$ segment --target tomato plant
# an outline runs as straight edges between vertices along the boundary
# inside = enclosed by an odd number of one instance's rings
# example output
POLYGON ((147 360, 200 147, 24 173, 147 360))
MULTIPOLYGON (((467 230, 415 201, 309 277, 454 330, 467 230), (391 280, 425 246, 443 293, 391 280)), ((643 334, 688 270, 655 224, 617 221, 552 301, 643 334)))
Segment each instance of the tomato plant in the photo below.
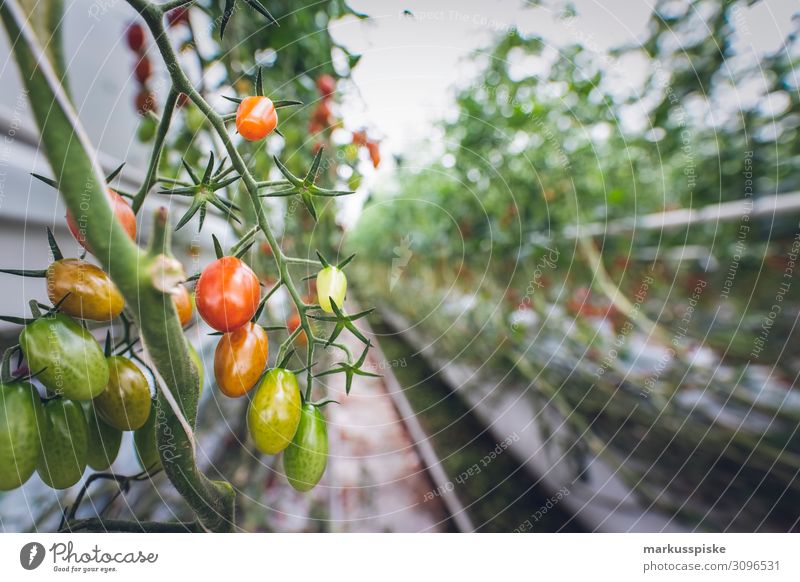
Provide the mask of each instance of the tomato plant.
POLYGON ((235 398, 243 395, 253 388, 267 365, 268 351, 268 335, 260 325, 251 322, 231 332, 224 334, 220 339, 215 351, 214 364, 215 377, 219 388, 227 396, 235 398))

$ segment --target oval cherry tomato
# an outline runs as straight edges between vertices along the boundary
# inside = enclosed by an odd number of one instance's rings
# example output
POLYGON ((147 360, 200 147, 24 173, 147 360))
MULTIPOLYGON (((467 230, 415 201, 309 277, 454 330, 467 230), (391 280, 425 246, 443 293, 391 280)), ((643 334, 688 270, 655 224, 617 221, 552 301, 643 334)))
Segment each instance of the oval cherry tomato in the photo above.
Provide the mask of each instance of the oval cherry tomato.
POLYGON ((80 259, 69 258, 56 261, 49 266, 46 272, 47 292, 50 299, 55 305, 60 302, 60 310, 69 316, 98 321, 110 321, 122 312, 124 305, 123 296, 108 275, 101 268, 80 259))
POLYGON ((328 74, 320 76, 317 80, 317 88, 320 94, 323 98, 327 98, 331 96, 334 92, 336 88, 336 82, 334 78, 328 74))
MULTIPOLYGON (((118 221, 132 240, 136 240, 136 217, 130 205, 117 193, 111 189, 107 189, 107 193, 112 209, 118 221)), ((77 221, 68 210, 66 216, 68 228, 73 236, 83 248, 90 252, 92 252, 85 237, 85 217, 80 217, 77 221)))
POLYGON ((144 116, 151 111, 156 112, 156 97, 151 91, 143 87, 137 94, 135 101, 135 107, 140 116, 144 116))
POLYGON ((331 297, 339 309, 343 308, 347 287, 347 280, 343 271, 332 265, 321 270, 316 277, 316 283, 318 300, 321 308, 326 312, 333 313, 333 309, 331 305, 331 297))
POLYGON ((137 23, 131 23, 126 30, 126 39, 129 47, 132 51, 139 52, 145 47, 145 33, 143 27, 137 23))
POLYGON ((52 392, 74 400, 90 400, 104 391, 109 380, 109 369, 102 349, 90 332, 66 315, 60 313, 40 318, 25 326, 20 335, 20 345, 32 373, 38 373, 37 378, 52 392))
POLYGON ((43 418, 43 410, 39 395, 35 388, 27 382, 15 382, 8 384, 0 384, 0 491, 8 491, 18 488, 28 480, 36 469, 41 454, 40 443, 40 428, 43 418))
POLYGON ((271 455, 279 453, 291 443, 300 421, 301 397, 297 379, 292 371, 276 368, 267 372, 261 381, 248 407, 247 420, 248 429, 259 451, 271 455))
POLYGON ((88 452, 88 428, 82 407, 76 402, 63 398, 45 402, 43 409, 43 421, 41 427, 41 454, 37 468, 39 475, 44 483, 55 489, 65 489, 80 481, 87 464, 88 452))
POLYGON ((93 402, 99 416, 112 427, 126 431, 137 429, 144 425, 150 415, 151 397, 148 381, 142 372, 130 359, 118 355, 107 358, 110 375, 108 385, 105 391, 95 398, 93 402))
POLYGON ((184 7, 175 8, 167 13, 167 19, 169 27, 173 27, 177 26, 182 23, 189 23, 189 8, 184 6, 184 7))
POLYGON ((312 119, 318 126, 324 128, 330 126, 330 119, 332 114, 331 109, 327 102, 328 101, 321 101, 317 106, 313 114, 312 119))
POLYGON ((229 397, 240 397, 253 388, 267 365, 268 353, 268 336, 262 326, 249 322, 242 327, 222 336, 215 351, 214 365, 215 377, 221 392, 229 397))
POLYGON ((266 97, 260 96, 250 96, 243 99, 238 107, 236 117, 236 128, 240 135, 249 141, 257 141, 265 138, 276 128, 278 120, 276 111, 272 101, 266 97))
POLYGON ((260 286, 257 276, 245 263, 236 257, 228 256, 215 261, 205 268, 197 283, 195 295, 198 312, 205 322, 218 331, 228 332, 245 325, 254 315, 257 310, 260 299, 260 286))
POLYGON ((193 304, 191 296, 187 288, 183 285, 179 285, 171 294, 179 319, 181 326, 185 327, 191 320, 193 312, 193 304))
POLYGON ((328 439, 326 423, 320 408, 310 403, 305 403, 302 408, 300 420, 296 433, 291 443, 285 451, 283 458, 284 469, 288 480, 292 487, 298 491, 305 492, 310 490, 319 483, 326 469, 328 452, 328 439))
POLYGON ((150 60, 145 56, 139 60, 135 66, 134 71, 134 75, 137 80, 140 84, 145 84, 151 76, 152 72, 152 65, 150 60))
POLYGON ((156 438, 156 430, 158 414, 158 406, 155 401, 151 401, 150 414, 145 424, 134 432, 134 441, 135 451, 141 468, 151 474, 161 469, 161 463, 156 438))
POLYGON ((103 471, 109 468, 117 458, 121 443, 122 431, 109 425, 98 416, 96 408, 92 403, 87 403, 86 414, 88 430, 88 446, 87 463, 93 470, 103 471))

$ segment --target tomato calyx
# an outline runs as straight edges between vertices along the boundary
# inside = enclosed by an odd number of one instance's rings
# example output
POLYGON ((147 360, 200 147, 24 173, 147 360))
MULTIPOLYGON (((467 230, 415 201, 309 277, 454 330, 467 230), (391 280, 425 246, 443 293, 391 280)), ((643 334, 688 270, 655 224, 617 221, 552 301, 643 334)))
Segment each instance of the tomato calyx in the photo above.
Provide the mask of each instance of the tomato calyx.
POLYGON ((175 230, 179 230, 184 226, 199 212, 199 220, 198 233, 202 230, 207 210, 207 205, 209 204, 220 210, 225 217, 241 224, 241 220, 238 215, 242 211, 235 203, 217 192, 240 179, 239 174, 229 175, 235 170, 233 166, 226 167, 227 159, 222 159, 214 170, 215 157, 212 150, 202 176, 197 175, 185 159, 181 160, 192 182, 188 185, 182 185, 158 191, 163 195, 191 197, 192 201, 189 208, 176 225, 175 230))
POLYGON ((313 201, 313 196, 324 197, 335 197, 353 194, 353 191, 345 190, 332 190, 319 187, 315 184, 323 153, 323 149, 319 149, 316 154, 308 171, 303 179, 296 176, 281 162, 277 156, 272 156, 275 164, 290 186, 289 188, 271 191, 260 195, 260 197, 285 197, 298 195, 313 219, 317 221, 317 213, 313 201))
POLYGON ((369 372, 363 369, 367 354, 372 344, 368 343, 357 361, 353 363, 345 362, 340 362, 336 364, 337 367, 332 368, 318 374, 314 377, 319 377, 339 373, 344 373, 346 378, 346 383, 345 388, 348 395, 351 389, 353 377, 356 375, 366 377, 372 377, 377 378, 382 377, 382 375, 369 372))

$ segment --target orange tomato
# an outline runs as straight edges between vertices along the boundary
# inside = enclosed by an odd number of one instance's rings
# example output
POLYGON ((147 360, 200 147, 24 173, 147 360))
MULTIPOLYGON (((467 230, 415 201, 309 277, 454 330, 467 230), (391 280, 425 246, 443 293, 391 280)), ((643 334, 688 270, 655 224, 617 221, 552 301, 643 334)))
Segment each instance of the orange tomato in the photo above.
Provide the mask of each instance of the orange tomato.
POLYGON ((215 377, 221 392, 227 396, 234 398, 242 396, 253 388, 267 365, 268 353, 268 337, 266 331, 259 325, 250 322, 232 332, 224 334, 220 339, 215 351, 214 366, 215 377))
POLYGON ((240 135, 249 141, 257 141, 265 138, 276 128, 278 120, 276 111, 273 102, 268 98, 261 96, 249 96, 242 100, 238 107, 236 117, 236 128, 240 135))

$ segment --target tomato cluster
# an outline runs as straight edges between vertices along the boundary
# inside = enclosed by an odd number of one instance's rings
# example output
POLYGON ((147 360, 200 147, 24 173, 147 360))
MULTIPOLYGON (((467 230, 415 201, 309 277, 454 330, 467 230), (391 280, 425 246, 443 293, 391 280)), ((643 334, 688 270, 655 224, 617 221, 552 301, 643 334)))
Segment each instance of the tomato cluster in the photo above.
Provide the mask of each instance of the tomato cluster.
POLYGON ((152 64, 147 54, 147 38, 143 26, 137 22, 133 22, 128 25, 126 32, 126 38, 128 46, 132 52, 136 55, 137 60, 134 66, 134 75, 140 88, 135 99, 135 106, 140 115, 144 116, 150 111, 155 111, 156 101, 156 97, 149 87, 149 81, 152 75, 152 64))

